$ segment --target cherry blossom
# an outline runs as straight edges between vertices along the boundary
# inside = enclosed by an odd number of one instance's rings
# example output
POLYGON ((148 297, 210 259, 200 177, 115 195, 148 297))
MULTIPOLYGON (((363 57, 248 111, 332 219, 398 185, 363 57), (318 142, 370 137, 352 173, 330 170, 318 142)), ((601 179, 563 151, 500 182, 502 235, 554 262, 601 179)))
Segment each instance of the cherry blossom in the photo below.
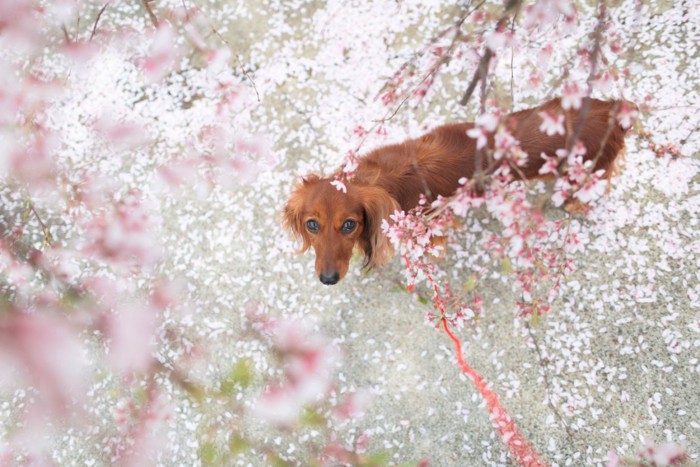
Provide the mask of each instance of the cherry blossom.
POLYGON ((152 35, 151 42, 147 56, 144 61, 142 67, 148 79, 152 81, 159 81, 168 73, 172 70, 176 61, 178 53, 177 42, 177 37, 171 24, 167 22, 162 22, 152 35))
POLYGON ((294 323, 286 321, 269 323, 267 330, 270 334, 275 348, 282 354, 285 377, 284 381, 267 388, 260 396, 254 408, 256 414, 271 423, 283 425, 290 424, 297 419, 302 408, 318 399, 330 388, 334 368, 338 365, 340 356, 336 348, 317 337, 312 337, 309 332, 294 323))
POLYGON ((581 105, 584 95, 582 91, 576 83, 568 83, 564 85, 562 92, 562 99, 561 104, 563 109, 579 109, 581 105))
POLYGON ((467 131, 467 135, 477 140, 477 149, 483 149, 487 143, 487 138, 489 134, 494 132, 499 122, 499 115, 492 113, 484 113, 477 117, 474 128, 467 131))
POLYGON ((558 134, 565 135, 564 122, 564 115, 554 115, 548 112, 538 112, 538 114, 542 120, 539 130, 549 136, 552 136, 558 134))

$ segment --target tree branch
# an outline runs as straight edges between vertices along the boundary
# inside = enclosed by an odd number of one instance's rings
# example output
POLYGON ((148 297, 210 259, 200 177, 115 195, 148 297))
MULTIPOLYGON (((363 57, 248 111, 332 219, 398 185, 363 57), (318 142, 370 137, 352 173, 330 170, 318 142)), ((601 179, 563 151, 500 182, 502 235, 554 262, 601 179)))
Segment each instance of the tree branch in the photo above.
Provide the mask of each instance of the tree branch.
POLYGON ((90 42, 94 38, 98 25, 100 19, 102 15, 105 11, 111 0, 108 0, 100 10, 97 15, 90 35, 89 40, 90 42))
MULTIPOLYGON (((459 104, 463 106, 467 104, 480 80, 486 80, 487 75, 490 62, 493 56, 491 49, 487 47, 467 88, 459 104)), ((499 19, 494 30, 497 31, 503 28, 509 18, 511 10, 516 9, 516 15, 522 1, 518 0, 510 0, 506 6, 502 15, 499 19)))
POLYGON ((47 246, 50 246, 54 240, 51 234, 49 229, 46 225, 42 220, 40 216, 36 210, 34 204, 30 201, 28 201, 28 209, 33 213, 40 225, 44 236, 44 241, 47 246))
POLYGON ((154 27, 157 28, 159 27, 159 22, 150 5, 151 0, 141 0, 141 2, 144 7, 145 8, 154 27))
POLYGON ((549 406, 564 428, 570 438, 573 436, 569 426, 568 425, 552 402, 550 395, 551 389, 551 385, 549 380, 545 362, 542 356, 540 347, 529 323, 526 322, 525 325, 529 335, 534 344, 539 364, 544 380, 548 403, 549 406))
POLYGON ((597 69, 597 63, 601 50, 602 35, 606 13, 606 5, 605 0, 600 0, 599 5, 599 9, 598 22, 594 31, 594 46, 591 55, 591 69, 587 81, 588 88, 587 93, 582 102, 581 110, 574 129, 574 132, 569 140, 566 149, 568 154, 571 152, 576 144, 585 125, 585 119, 590 110, 591 104, 591 96, 593 88, 593 82, 597 69))

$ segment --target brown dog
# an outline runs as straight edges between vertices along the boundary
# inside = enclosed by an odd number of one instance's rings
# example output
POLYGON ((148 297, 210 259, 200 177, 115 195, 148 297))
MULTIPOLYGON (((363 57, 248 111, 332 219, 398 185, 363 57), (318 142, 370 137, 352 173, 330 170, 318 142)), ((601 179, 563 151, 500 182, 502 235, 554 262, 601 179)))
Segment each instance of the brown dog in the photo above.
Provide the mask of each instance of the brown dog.
MULTIPOLYGON (((354 247, 358 246, 365 255, 364 267, 371 268, 385 263, 393 253, 381 229, 381 222, 397 209, 407 211, 417 206, 422 193, 432 200, 439 195, 447 197, 455 192, 462 177, 472 178, 478 166, 484 174, 496 168, 484 149, 477 151, 477 140, 466 133, 476 127, 473 122, 442 125, 419 138, 376 149, 361 159, 353 179, 346 183, 346 193, 332 185, 333 178, 324 178, 314 175, 307 176, 294 190, 284 210, 286 227, 303 241, 302 252, 312 247, 316 254, 315 270, 320 280, 325 285, 335 284, 346 275, 354 247)), ((516 178, 541 178, 539 171, 544 162, 543 153, 551 157, 567 143, 566 135, 556 134, 549 136, 540 130, 544 111, 553 116, 564 114, 566 133, 570 135, 578 125, 579 110, 564 110, 558 97, 538 107, 506 115, 504 122, 527 155, 527 161, 515 170, 516 178)), ((614 169, 616 159, 624 147, 625 130, 615 119, 623 101, 604 101, 589 99, 590 107, 580 130, 579 139, 586 147, 584 159, 595 161, 593 170, 603 170, 608 178, 614 169)), ((486 144, 490 152, 494 146, 494 135, 489 133, 486 144)))

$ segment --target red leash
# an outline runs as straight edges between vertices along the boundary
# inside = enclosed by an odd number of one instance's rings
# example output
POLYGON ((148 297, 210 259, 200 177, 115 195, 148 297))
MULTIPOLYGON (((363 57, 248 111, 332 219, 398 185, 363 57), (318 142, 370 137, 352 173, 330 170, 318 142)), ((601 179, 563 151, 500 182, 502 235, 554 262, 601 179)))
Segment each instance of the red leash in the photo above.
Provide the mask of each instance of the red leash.
POLYGON ((489 410, 491 420, 498 432, 502 440, 507 446, 511 453, 520 465, 531 467, 548 465, 539 455, 519 432, 513 420, 499 403, 498 396, 488 385, 482 376, 467 364, 462 357, 461 341, 448 329, 447 319, 443 318, 442 323, 446 333, 455 344, 457 362, 463 372, 471 379, 486 402, 489 410))

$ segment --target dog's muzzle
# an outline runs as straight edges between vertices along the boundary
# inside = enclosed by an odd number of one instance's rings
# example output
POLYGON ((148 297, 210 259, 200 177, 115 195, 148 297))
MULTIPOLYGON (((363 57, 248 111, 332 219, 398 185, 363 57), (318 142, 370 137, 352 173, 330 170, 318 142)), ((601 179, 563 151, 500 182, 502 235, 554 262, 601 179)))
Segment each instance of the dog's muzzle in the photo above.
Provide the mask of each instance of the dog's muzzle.
POLYGON ((319 276, 319 278, 322 283, 326 285, 332 285, 336 284, 339 280, 339 274, 337 271, 330 274, 322 273, 319 276))

